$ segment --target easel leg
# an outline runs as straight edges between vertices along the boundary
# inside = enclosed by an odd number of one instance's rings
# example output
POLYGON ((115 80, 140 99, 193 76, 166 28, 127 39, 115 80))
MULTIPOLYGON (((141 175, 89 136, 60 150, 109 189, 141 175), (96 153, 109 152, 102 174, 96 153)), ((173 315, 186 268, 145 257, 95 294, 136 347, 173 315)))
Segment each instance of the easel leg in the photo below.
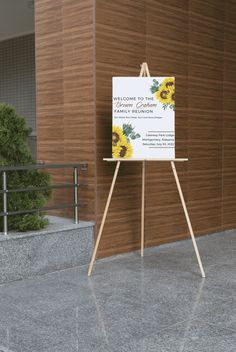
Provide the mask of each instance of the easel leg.
POLYGON ((143 258, 144 252, 144 229, 145 205, 145 161, 143 161, 142 164, 142 196, 141 213, 141 255, 143 258))
POLYGON ((91 260, 89 267, 88 274, 88 276, 90 276, 92 271, 98 248, 101 238, 103 229, 108 211, 109 206, 111 201, 111 199, 113 192, 116 180, 121 162, 119 161, 118 160, 116 167, 113 178, 109 193, 106 204, 100 227, 98 235, 96 242, 91 260))
POLYGON ((193 231, 189 216, 185 202, 182 191, 177 173, 174 162, 172 160, 171 162, 172 170, 174 175, 178 190, 183 208, 187 222, 191 237, 196 255, 200 269, 203 278, 205 277, 205 273, 203 267, 198 249, 193 231))

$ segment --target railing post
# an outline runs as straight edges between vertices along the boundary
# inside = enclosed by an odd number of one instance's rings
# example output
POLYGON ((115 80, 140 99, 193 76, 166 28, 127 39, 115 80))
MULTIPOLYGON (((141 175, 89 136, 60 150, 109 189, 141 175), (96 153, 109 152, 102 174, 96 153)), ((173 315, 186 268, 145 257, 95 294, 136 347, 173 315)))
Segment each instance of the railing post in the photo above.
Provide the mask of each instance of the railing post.
POLYGON ((8 226, 7 209, 7 178, 6 171, 3 171, 3 210, 4 214, 3 219, 4 231, 4 235, 7 235, 8 230, 8 226))
POLYGON ((73 177, 74 183, 74 220, 75 224, 78 224, 78 171, 77 167, 74 167, 73 177))

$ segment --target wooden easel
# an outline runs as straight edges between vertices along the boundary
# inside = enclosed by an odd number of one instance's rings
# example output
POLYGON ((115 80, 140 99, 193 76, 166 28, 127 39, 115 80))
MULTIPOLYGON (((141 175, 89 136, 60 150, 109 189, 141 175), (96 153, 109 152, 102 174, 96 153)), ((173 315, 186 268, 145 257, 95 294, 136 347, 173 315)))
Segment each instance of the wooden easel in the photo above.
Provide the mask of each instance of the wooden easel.
MULTIPOLYGON (((177 172, 175 166, 175 162, 184 162, 189 160, 186 158, 164 159, 137 159, 109 158, 105 158, 102 160, 109 162, 116 162, 116 166, 108 197, 102 219, 98 235, 89 267, 88 276, 92 275, 91 274, 96 257, 97 252, 102 235, 103 230, 109 207, 111 200, 117 177, 121 162, 133 162, 135 161, 142 162, 142 189, 141 212, 141 256, 145 255, 144 254, 144 232, 145 210, 145 162, 148 161, 166 161, 170 162, 176 183, 182 205, 191 237, 193 245, 199 266, 201 274, 204 279, 205 274, 200 256, 196 242, 191 223, 182 191, 177 172)), ((147 63, 142 63, 139 77, 145 76, 150 77, 150 75, 147 63)))

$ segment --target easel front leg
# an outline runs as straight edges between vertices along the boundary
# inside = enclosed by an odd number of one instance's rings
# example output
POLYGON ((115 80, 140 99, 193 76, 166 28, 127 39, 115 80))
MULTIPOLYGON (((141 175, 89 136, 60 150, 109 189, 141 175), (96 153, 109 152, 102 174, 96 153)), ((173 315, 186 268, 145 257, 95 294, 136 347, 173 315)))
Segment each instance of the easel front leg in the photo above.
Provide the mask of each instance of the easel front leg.
POLYGON ((172 170, 174 175, 178 190, 183 208, 187 222, 191 237, 196 255, 200 269, 203 279, 205 276, 205 274, 200 256, 196 242, 192 227, 187 209, 185 201, 183 195, 179 180, 175 166, 174 162, 172 160, 171 162, 172 170))
POLYGON ((106 204, 100 227, 98 235, 94 249, 88 272, 88 276, 90 276, 92 271, 98 248, 101 238, 106 218, 111 200, 115 184, 121 162, 119 161, 118 160, 116 167, 113 178, 109 193, 106 204))
POLYGON ((144 231, 145 207, 145 161, 142 161, 142 192, 141 215, 141 257, 143 257, 144 253, 144 231))

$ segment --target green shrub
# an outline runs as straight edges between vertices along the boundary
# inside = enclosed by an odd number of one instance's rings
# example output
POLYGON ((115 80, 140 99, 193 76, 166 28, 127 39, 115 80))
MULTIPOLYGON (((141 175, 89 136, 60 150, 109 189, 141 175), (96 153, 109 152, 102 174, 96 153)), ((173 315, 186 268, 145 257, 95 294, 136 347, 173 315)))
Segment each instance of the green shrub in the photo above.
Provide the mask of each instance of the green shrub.
MULTIPOLYGON (((32 130, 27 126, 24 118, 18 115, 13 107, 6 104, 0 104, 0 166, 8 166, 31 165, 36 163, 32 156, 31 152, 27 143, 27 139, 32 130)), ((49 200, 51 193, 50 191, 28 191, 26 192, 20 192, 8 193, 8 211, 28 210, 43 207, 49 200)), ((13 189, 48 186, 50 183, 50 176, 46 173, 38 170, 24 171, 11 171, 7 172, 7 189, 13 189)), ((8 229, 21 231, 36 230, 43 228, 48 224, 48 221, 41 212, 35 213, 28 213, 20 215, 9 215, 8 220, 8 229)), ((0 194, 0 211, 3 211, 2 196, 4 195, 0 194)), ((0 230, 3 231, 3 217, 0 217, 0 230)))

